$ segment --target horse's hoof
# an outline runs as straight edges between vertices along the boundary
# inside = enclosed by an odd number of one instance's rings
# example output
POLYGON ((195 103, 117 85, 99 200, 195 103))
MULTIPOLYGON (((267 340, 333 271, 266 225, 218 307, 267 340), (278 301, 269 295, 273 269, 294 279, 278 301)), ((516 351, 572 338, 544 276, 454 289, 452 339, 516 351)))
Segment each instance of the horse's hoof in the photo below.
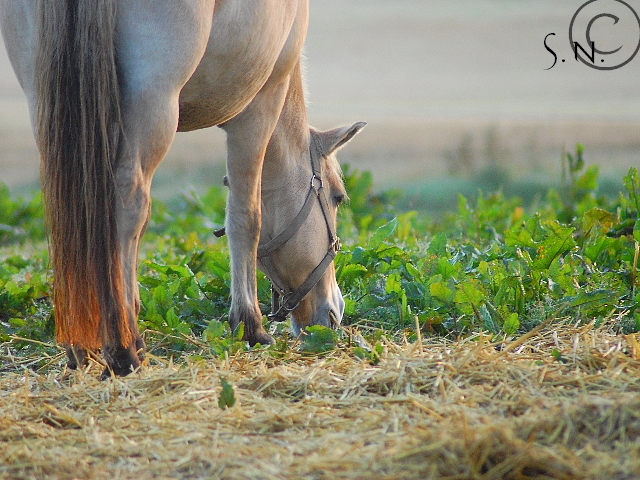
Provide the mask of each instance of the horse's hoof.
POLYGON ((244 340, 248 341, 249 345, 252 347, 259 343, 261 345, 271 345, 275 344, 275 339, 265 331, 263 330, 254 333, 251 338, 247 338, 244 340))
POLYGON ((66 347, 67 361, 67 367, 71 370, 75 370, 79 368, 85 368, 88 364, 88 360, 87 353, 85 349, 74 346, 72 347, 66 347))
POLYGON ((119 346, 114 348, 112 347, 104 349, 103 354, 108 366, 103 372, 101 376, 101 380, 105 380, 113 375, 123 377, 131 373, 139 368, 141 364, 140 359, 136 351, 135 346, 133 346, 126 348, 119 346))
POLYGON ((138 367, 134 367, 133 361, 128 368, 117 365, 110 365, 104 369, 100 377, 100 381, 105 381, 113 376, 124 377, 132 373, 139 368, 140 363, 138 361, 138 367))
POLYGON ((247 341, 252 347, 259 343, 262 345, 271 345, 275 343, 275 341, 273 337, 267 333, 262 325, 262 316, 259 310, 257 308, 254 314, 247 310, 241 310, 236 315, 232 310, 229 317, 229 323, 231 330, 235 334, 236 330, 241 323, 244 324, 244 333, 242 339, 243 341, 247 341))

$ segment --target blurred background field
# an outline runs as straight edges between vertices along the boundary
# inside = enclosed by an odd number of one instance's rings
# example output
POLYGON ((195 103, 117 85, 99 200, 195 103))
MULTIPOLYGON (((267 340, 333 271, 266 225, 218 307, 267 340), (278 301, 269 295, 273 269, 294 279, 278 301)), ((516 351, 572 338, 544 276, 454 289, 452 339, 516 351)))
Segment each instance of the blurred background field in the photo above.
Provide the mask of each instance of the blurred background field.
MULTIPOLYGON (((400 207, 435 211, 455 207, 457 193, 472 195, 480 189, 486 192, 502 188, 506 194, 520 195, 529 202, 547 188, 560 185, 562 150, 573 151, 576 142, 584 143, 586 164, 600 166, 600 189, 615 194, 621 187, 621 176, 640 159, 640 89, 636 88, 640 72, 640 57, 615 71, 596 71, 572 60, 567 38, 569 22, 582 0, 521 2, 517 0, 351 0, 317 0, 312 2, 306 62, 310 124, 324 129, 364 119, 370 126, 341 153, 341 160, 353 169, 372 171, 375 189, 400 188, 405 195, 397 200, 400 207), (542 45, 547 33, 556 33, 548 42, 565 62, 547 70, 554 58, 542 45)), ((0 180, 17 193, 37 188, 38 162, 25 100, 2 47, 0 54, 0 180)), ((225 159, 224 134, 216 128, 180 135, 155 176, 154 195, 167 201, 191 187, 204 191, 209 185, 221 183, 225 159)))

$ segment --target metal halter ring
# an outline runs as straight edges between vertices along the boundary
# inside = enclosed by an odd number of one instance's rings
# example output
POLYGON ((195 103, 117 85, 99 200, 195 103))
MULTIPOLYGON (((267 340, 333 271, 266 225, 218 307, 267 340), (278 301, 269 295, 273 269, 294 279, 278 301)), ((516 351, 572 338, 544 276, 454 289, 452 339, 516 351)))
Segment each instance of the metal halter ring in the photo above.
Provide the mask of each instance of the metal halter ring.
POLYGON ((318 193, 323 187, 323 182, 322 178, 317 177, 315 174, 313 174, 310 182, 311 188, 318 193), (319 187, 316 188, 314 182, 316 179, 319 183, 319 187))

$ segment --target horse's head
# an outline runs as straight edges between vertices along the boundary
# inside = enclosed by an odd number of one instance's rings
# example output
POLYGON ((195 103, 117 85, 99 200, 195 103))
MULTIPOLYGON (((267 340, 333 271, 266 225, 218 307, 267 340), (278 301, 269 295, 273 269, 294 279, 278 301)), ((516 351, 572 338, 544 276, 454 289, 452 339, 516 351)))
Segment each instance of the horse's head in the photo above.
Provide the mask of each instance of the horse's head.
MULTIPOLYGON (((263 206, 261 238, 258 253, 259 265, 272 282, 277 293, 274 297, 274 310, 276 319, 282 320, 291 312, 293 330, 296 335, 302 328, 312 325, 322 325, 335 328, 341 323, 344 309, 344 301, 336 280, 333 259, 339 247, 339 240, 336 233, 336 218, 338 206, 346 198, 341 169, 335 154, 343 146, 367 124, 360 122, 350 126, 322 132, 311 129, 308 143, 301 158, 290 158, 283 162, 270 162, 267 154, 263 174, 262 199, 263 206)), ((280 150, 280 156, 286 153, 280 150)))

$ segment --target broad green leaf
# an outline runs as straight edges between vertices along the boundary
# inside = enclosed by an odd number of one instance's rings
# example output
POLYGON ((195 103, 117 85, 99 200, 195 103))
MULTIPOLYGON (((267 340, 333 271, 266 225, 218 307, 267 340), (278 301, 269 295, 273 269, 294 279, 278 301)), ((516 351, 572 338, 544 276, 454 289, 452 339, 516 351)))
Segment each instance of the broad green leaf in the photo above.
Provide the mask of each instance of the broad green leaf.
POLYGON ((404 258, 405 254, 404 250, 394 245, 389 245, 385 243, 381 243, 375 250, 375 256, 380 260, 390 261, 391 260, 404 258))
POLYGON ((413 279, 418 280, 418 281, 422 279, 422 274, 412 263, 408 262, 404 265, 407 271, 413 278, 413 279))
POLYGON ((527 230, 520 227, 508 230, 505 234, 504 240, 506 245, 512 247, 526 247, 533 248, 538 247, 536 243, 532 238, 532 234, 527 230))
POLYGON ((479 286, 479 282, 473 279, 468 279, 457 285, 454 299, 456 303, 473 305, 477 307, 479 305, 484 301, 485 296, 479 286))
POLYGON ((594 225, 600 224, 604 232, 610 230, 617 221, 617 216, 599 207, 595 207, 584 213, 582 221, 582 229, 586 232, 590 231, 594 225))
POLYGON ((595 306, 608 305, 613 305, 617 303, 618 298, 616 292, 604 289, 601 289, 589 292, 585 292, 581 291, 580 293, 574 296, 565 298, 561 301, 561 305, 568 307, 581 307, 595 305, 595 306))
POLYGON ((407 282, 403 284, 403 290, 406 295, 409 299, 416 300, 424 298, 424 285, 419 282, 411 281, 413 282, 407 282))
POLYGON ((334 349, 337 344, 337 335, 332 329, 319 325, 315 325, 306 328, 301 347, 302 351, 313 353, 324 353, 334 349))
POLYGON ((430 295, 434 298, 446 304, 450 303, 453 299, 453 292, 445 283, 441 282, 434 282, 436 283, 431 283, 429 287, 430 295))
POLYGON ((153 299, 157 309, 158 313, 166 313, 173 304, 174 303, 168 287, 164 285, 161 285, 154 289, 153 294, 153 299))
POLYGON ((400 277, 398 274, 393 273, 388 275, 386 280, 385 289, 386 293, 391 294, 400 295, 402 289, 400 277))
POLYGON ((489 271, 489 263, 484 260, 482 260, 478 265, 478 267, 477 268, 479 273, 484 276, 488 276, 487 275, 489 271))
POLYGON ((16 329, 19 328, 26 326, 27 323, 25 319, 21 318, 10 318, 9 320, 9 324, 11 327, 16 329))
POLYGON ((395 231, 398 225, 397 217, 392 219, 392 220, 378 228, 375 233, 371 239, 370 243, 374 245, 378 245, 388 239, 395 231))
POLYGON ((232 386, 225 378, 220 378, 221 389, 218 404, 221 409, 225 409, 230 408, 234 406, 236 402, 236 398, 234 390, 232 386))
POLYGON ((450 278, 454 278, 457 276, 459 265, 452 265, 448 259, 444 257, 440 257, 438 260, 438 265, 436 271, 439 274, 446 280, 450 278))
POLYGON ((556 257, 572 249, 576 245, 573 236, 574 228, 562 225, 556 221, 548 224, 548 237, 542 243, 538 249, 538 252, 532 266, 535 269, 548 269, 556 257))
POLYGON ((365 262, 365 254, 366 252, 364 248, 360 246, 356 246, 352 251, 351 254, 351 258, 352 262, 360 264, 364 264, 365 262))
POLYGON ((598 238, 593 242, 590 242, 584 246, 584 253, 587 258, 592 262, 596 262, 601 253, 611 248, 615 248, 619 243, 618 238, 613 238, 602 236, 598 238))
POLYGON ((499 326, 485 305, 482 305, 479 310, 479 313, 483 323, 484 328, 492 333, 497 334, 499 331, 499 326))
POLYGON ((190 278, 193 276, 193 272, 187 266, 181 265, 172 265, 167 267, 166 272, 167 275, 175 275, 181 278, 190 278))
POLYGON ((357 278, 361 278, 368 273, 367 268, 362 265, 358 263, 351 263, 344 266, 341 271, 337 280, 341 285, 344 283, 351 283, 357 278))
POLYGON ((212 319, 209 323, 206 330, 204 332, 205 339, 208 341, 211 341, 215 339, 220 339, 225 331, 225 327, 224 323, 216 319, 212 319))
POLYGON ((355 314, 356 308, 356 302, 353 300, 349 298, 344 298, 345 305, 344 310, 344 315, 349 316, 351 316, 355 314))
POLYGON ((167 323, 167 325, 173 328, 177 328, 180 324, 180 320, 175 311, 173 307, 171 307, 167 312, 165 316, 165 319, 167 323))
POLYGON ((447 236, 443 233, 439 233, 434 236, 429 245, 428 250, 427 250, 429 254, 435 255, 443 257, 447 255, 447 236))
POLYGON ((503 330, 506 335, 510 336, 516 333, 520 326, 519 318, 518 317, 518 313, 510 313, 505 319, 503 326, 503 330))

